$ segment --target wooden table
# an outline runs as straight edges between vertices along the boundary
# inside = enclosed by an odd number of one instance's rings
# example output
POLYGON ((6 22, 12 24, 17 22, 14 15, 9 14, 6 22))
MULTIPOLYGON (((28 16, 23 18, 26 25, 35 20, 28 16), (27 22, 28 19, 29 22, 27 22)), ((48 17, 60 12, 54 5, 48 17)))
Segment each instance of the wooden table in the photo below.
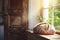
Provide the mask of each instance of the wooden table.
POLYGON ((60 35, 56 34, 52 35, 39 35, 50 40, 60 40, 60 35))
MULTIPOLYGON (((41 36, 37 39, 40 40, 39 38, 41 38, 45 40, 45 39, 48 40, 60 40, 60 35, 56 34, 52 35, 44 35, 36 34, 37 36, 41 36)), ((30 30, 26 30, 32 34, 34 34, 33 31, 30 30)), ((36 36, 36 38, 37 38, 37 37, 36 36)))

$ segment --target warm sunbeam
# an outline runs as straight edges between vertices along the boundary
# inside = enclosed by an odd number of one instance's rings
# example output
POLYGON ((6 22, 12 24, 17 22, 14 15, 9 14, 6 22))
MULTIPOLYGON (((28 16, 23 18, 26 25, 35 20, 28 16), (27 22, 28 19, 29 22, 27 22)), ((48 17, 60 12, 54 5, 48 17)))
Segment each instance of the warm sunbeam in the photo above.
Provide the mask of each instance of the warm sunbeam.
POLYGON ((43 15, 44 21, 45 23, 48 19, 48 12, 49 10, 48 9, 50 1, 51 0, 43 0, 43 6, 45 10, 43 10, 43 15))
POLYGON ((45 8, 49 7, 49 4, 50 0, 43 0, 43 7, 45 8))

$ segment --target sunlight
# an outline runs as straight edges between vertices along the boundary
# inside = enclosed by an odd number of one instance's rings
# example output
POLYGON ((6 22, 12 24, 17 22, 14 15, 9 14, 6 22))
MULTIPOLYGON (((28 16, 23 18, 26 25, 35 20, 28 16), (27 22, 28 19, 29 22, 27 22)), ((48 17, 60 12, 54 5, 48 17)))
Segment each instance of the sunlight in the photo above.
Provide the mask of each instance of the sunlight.
POLYGON ((44 22, 46 22, 47 21, 49 17, 48 16, 48 10, 50 9, 45 9, 43 10, 43 14, 44 22))
MULTIPOLYGON (((43 8, 44 6, 43 14, 44 22, 48 22, 47 21, 49 17, 48 13, 49 15, 49 9, 51 5, 53 7, 55 5, 54 0, 43 0, 43 8)), ((52 15, 52 20, 51 18, 52 21, 52 25, 54 22, 54 13, 53 11, 51 17, 52 15)), ((51 9, 54 11, 54 8, 51 9)))
POLYGON ((47 21, 49 17, 48 18, 48 14, 49 8, 48 10, 49 6, 50 0, 43 0, 43 7, 45 8, 47 8, 43 10, 43 14, 44 22, 46 22, 47 21))
POLYGON ((49 4, 50 0, 43 0, 43 6, 44 8, 48 8, 49 6, 49 4))

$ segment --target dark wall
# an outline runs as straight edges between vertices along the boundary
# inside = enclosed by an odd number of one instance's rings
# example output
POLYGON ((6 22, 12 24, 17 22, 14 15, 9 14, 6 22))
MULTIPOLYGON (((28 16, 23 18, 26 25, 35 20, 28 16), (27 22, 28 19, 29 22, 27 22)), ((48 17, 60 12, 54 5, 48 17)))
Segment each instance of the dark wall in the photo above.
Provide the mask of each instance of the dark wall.
POLYGON ((2 0, 0 0, 0 12, 2 12, 2 0))
POLYGON ((4 40, 4 30, 3 19, 1 14, 3 14, 3 0, 0 0, 0 40, 4 40))
POLYGON ((2 25, 0 25, 0 40, 4 40, 4 26, 2 25))

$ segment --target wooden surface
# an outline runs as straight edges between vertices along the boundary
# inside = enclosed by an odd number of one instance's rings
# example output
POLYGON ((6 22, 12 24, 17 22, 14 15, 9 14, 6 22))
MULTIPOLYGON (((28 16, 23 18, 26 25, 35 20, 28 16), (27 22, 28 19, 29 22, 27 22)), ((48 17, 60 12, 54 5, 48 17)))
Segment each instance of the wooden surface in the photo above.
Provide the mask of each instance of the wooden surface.
MULTIPOLYGON (((37 35, 44 40, 46 39, 46 40, 60 40, 60 35, 57 34, 54 34, 54 35, 40 35, 40 34, 35 34, 35 35, 37 35), (44 38, 46 38, 44 39, 44 38)), ((33 31, 30 30, 27 31, 31 33, 34 34, 33 31)), ((37 39, 39 39, 38 37, 37 39)), ((36 37, 37 37, 37 36, 36 37)))
POLYGON ((50 40, 60 40, 60 35, 56 34, 52 35, 39 35, 50 40))
POLYGON ((48 39, 47 39, 38 35, 27 31, 27 40, 50 40, 48 39))

